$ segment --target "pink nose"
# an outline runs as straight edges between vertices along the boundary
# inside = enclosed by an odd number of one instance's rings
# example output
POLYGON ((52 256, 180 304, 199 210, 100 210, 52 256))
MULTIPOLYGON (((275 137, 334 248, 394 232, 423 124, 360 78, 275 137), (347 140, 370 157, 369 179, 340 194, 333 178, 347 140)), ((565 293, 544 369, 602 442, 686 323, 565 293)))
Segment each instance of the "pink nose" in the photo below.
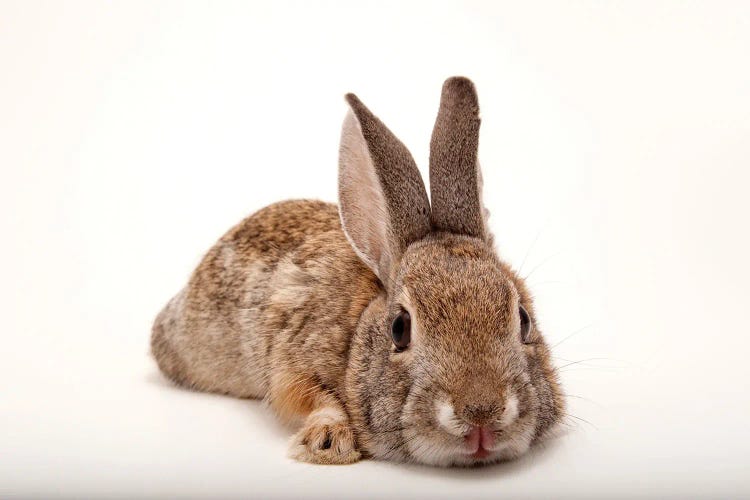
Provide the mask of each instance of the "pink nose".
POLYGON ((491 429, 485 426, 472 426, 469 431, 465 436, 466 441, 473 456, 477 458, 483 458, 489 455, 491 449, 494 443, 494 436, 491 429))

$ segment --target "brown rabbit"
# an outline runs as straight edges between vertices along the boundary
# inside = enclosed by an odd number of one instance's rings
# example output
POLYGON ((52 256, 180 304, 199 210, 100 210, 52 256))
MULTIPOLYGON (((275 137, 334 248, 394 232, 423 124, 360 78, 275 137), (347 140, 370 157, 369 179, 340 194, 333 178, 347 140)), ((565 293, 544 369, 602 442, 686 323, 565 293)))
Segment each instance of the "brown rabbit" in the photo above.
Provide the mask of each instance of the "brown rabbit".
POLYGON ((363 456, 446 466, 482 464, 517 457, 562 419, 564 402, 548 348, 536 324, 532 300, 521 278, 495 254, 482 203, 481 178, 477 155, 480 120, 475 85, 464 77, 446 80, 430 147, 431 204, 413 158, 403 144, 352 93, 345 96, 350 108, 343 125, 340 150, 338 206, 317 201, 284 201, 259 210, 224 235, 205 256, 186 286, 155 319, 151 347, 161 370, 176 383, 195 389, 246 398, 265 398, 280 418, 301 426, 291 443, 290 455, 299 460, 327 464, 353 463, 363 456))

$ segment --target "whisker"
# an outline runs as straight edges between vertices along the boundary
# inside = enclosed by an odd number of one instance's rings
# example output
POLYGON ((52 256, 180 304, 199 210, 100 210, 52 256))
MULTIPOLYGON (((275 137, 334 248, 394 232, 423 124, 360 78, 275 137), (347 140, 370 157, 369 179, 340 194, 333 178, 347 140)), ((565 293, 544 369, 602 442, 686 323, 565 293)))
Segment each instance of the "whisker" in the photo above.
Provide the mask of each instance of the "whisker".
POLYGON ((569 283, 563 281, 557 280, 553 280, 549 281, 546 281, 534 283, 530 283, 529 285, 532 289, 540 285, 553 284, 561 284, 568 285, 569 283))
POLYGON ((562 395, 567 398, 573 398, 582 400, 586 401, 603 408, 603 406, 599 403, 589 398, 584 397, 582 396, 563 393, 562 395))
MULTIPOLYGON (((598 361, 602 360, 615 361, 609 358, 599 357, 594 357, 576 361, 571 361, 561 366, 557 367, 558 370, 562 369, 566 367, 579 364, 584 363, 591 361, 598 361)), ((596 368, 605 368, 593 365, 588 365, 596 368)), ((568 361, 570 360, 565 360, 568 361)))
POLYGON ((520 275, 524 265, 531 252, 538 240, 545 225, 542 225, 537 232, 522 261, 518 269, 517 273, 520 275))
POLYGON ((552 259, 562 254, 564 252, 558 252, 554 254, 553 254, 546 258, 531 270, 527 275, 522 278, 526 280, 537 270, 552 259))
POLYGON ((595 430, 599 430, 598 427, 589 421, 580 417, 567 413, 563 414, 568 417, 570 417, 585 423, 589 425, 595 429, 595 430))
POLYGON ((581 328, 580 328, 567 336, 552 346, 551 347, 550 349, 553 349, 558 346, 572 337, 593 326, 594 324, 592 323, 590 324, 585 326, 581 328))
POLYGON ((582 365, 580 366, 571 368, 563 369, 558 369, 558 372, 563 373, 568 373, 576 371, 587 370, 592 370, 601 372, 614 373, 618 372, 618 368, 604 367, 599 367, 591 365, 582 365))

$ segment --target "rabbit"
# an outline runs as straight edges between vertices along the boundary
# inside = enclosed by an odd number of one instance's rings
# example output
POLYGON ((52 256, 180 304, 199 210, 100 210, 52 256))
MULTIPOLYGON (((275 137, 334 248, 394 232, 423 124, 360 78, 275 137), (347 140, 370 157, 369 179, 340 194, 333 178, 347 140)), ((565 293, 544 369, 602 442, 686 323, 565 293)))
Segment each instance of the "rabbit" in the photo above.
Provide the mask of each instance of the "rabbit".
POLYGON ((430 146, 430 200, 417 167, 409 151, 353 93, 345 96, 349 108, 343 123, 339 154, 338 205, 312 200, 283 201, 259 210, 226 233, 206 254, 184 288, 159 313, 152 327, 151 349, 160 370, 177 385, 242 398, 263 398, 282 421, 296 428, 288 449, 291 459, 318 464, 349 464, 365 458, 443 466, 473 466, 517 458, 558 425, 564 413, 565 403, 551 355, 539 329, 529 291, 517 273, 497 256, 482 202, 482 179, 477 156, 480 120, 475 84, 463 76, 445 80, 430 146))

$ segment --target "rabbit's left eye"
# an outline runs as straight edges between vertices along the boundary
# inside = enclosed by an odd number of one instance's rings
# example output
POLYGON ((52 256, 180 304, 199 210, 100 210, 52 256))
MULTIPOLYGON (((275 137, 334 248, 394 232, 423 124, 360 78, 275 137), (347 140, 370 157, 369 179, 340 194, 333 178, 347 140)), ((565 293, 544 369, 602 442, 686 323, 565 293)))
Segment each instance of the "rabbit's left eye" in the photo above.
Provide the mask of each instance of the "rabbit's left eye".
POLYGON ((411 327, 410 314, 406 311, 402 310, 394 319, 391 326, 391 330, 392 340, 396 348, 396 352, 400 352, 406 349, 410 345, 411 327))
POLYGON ((519 306, 520 324, 520 333, 521 341, 525 344, 530 343, 530 335, 532 328, 530 317, 527 311, 523 306, 519 306))

